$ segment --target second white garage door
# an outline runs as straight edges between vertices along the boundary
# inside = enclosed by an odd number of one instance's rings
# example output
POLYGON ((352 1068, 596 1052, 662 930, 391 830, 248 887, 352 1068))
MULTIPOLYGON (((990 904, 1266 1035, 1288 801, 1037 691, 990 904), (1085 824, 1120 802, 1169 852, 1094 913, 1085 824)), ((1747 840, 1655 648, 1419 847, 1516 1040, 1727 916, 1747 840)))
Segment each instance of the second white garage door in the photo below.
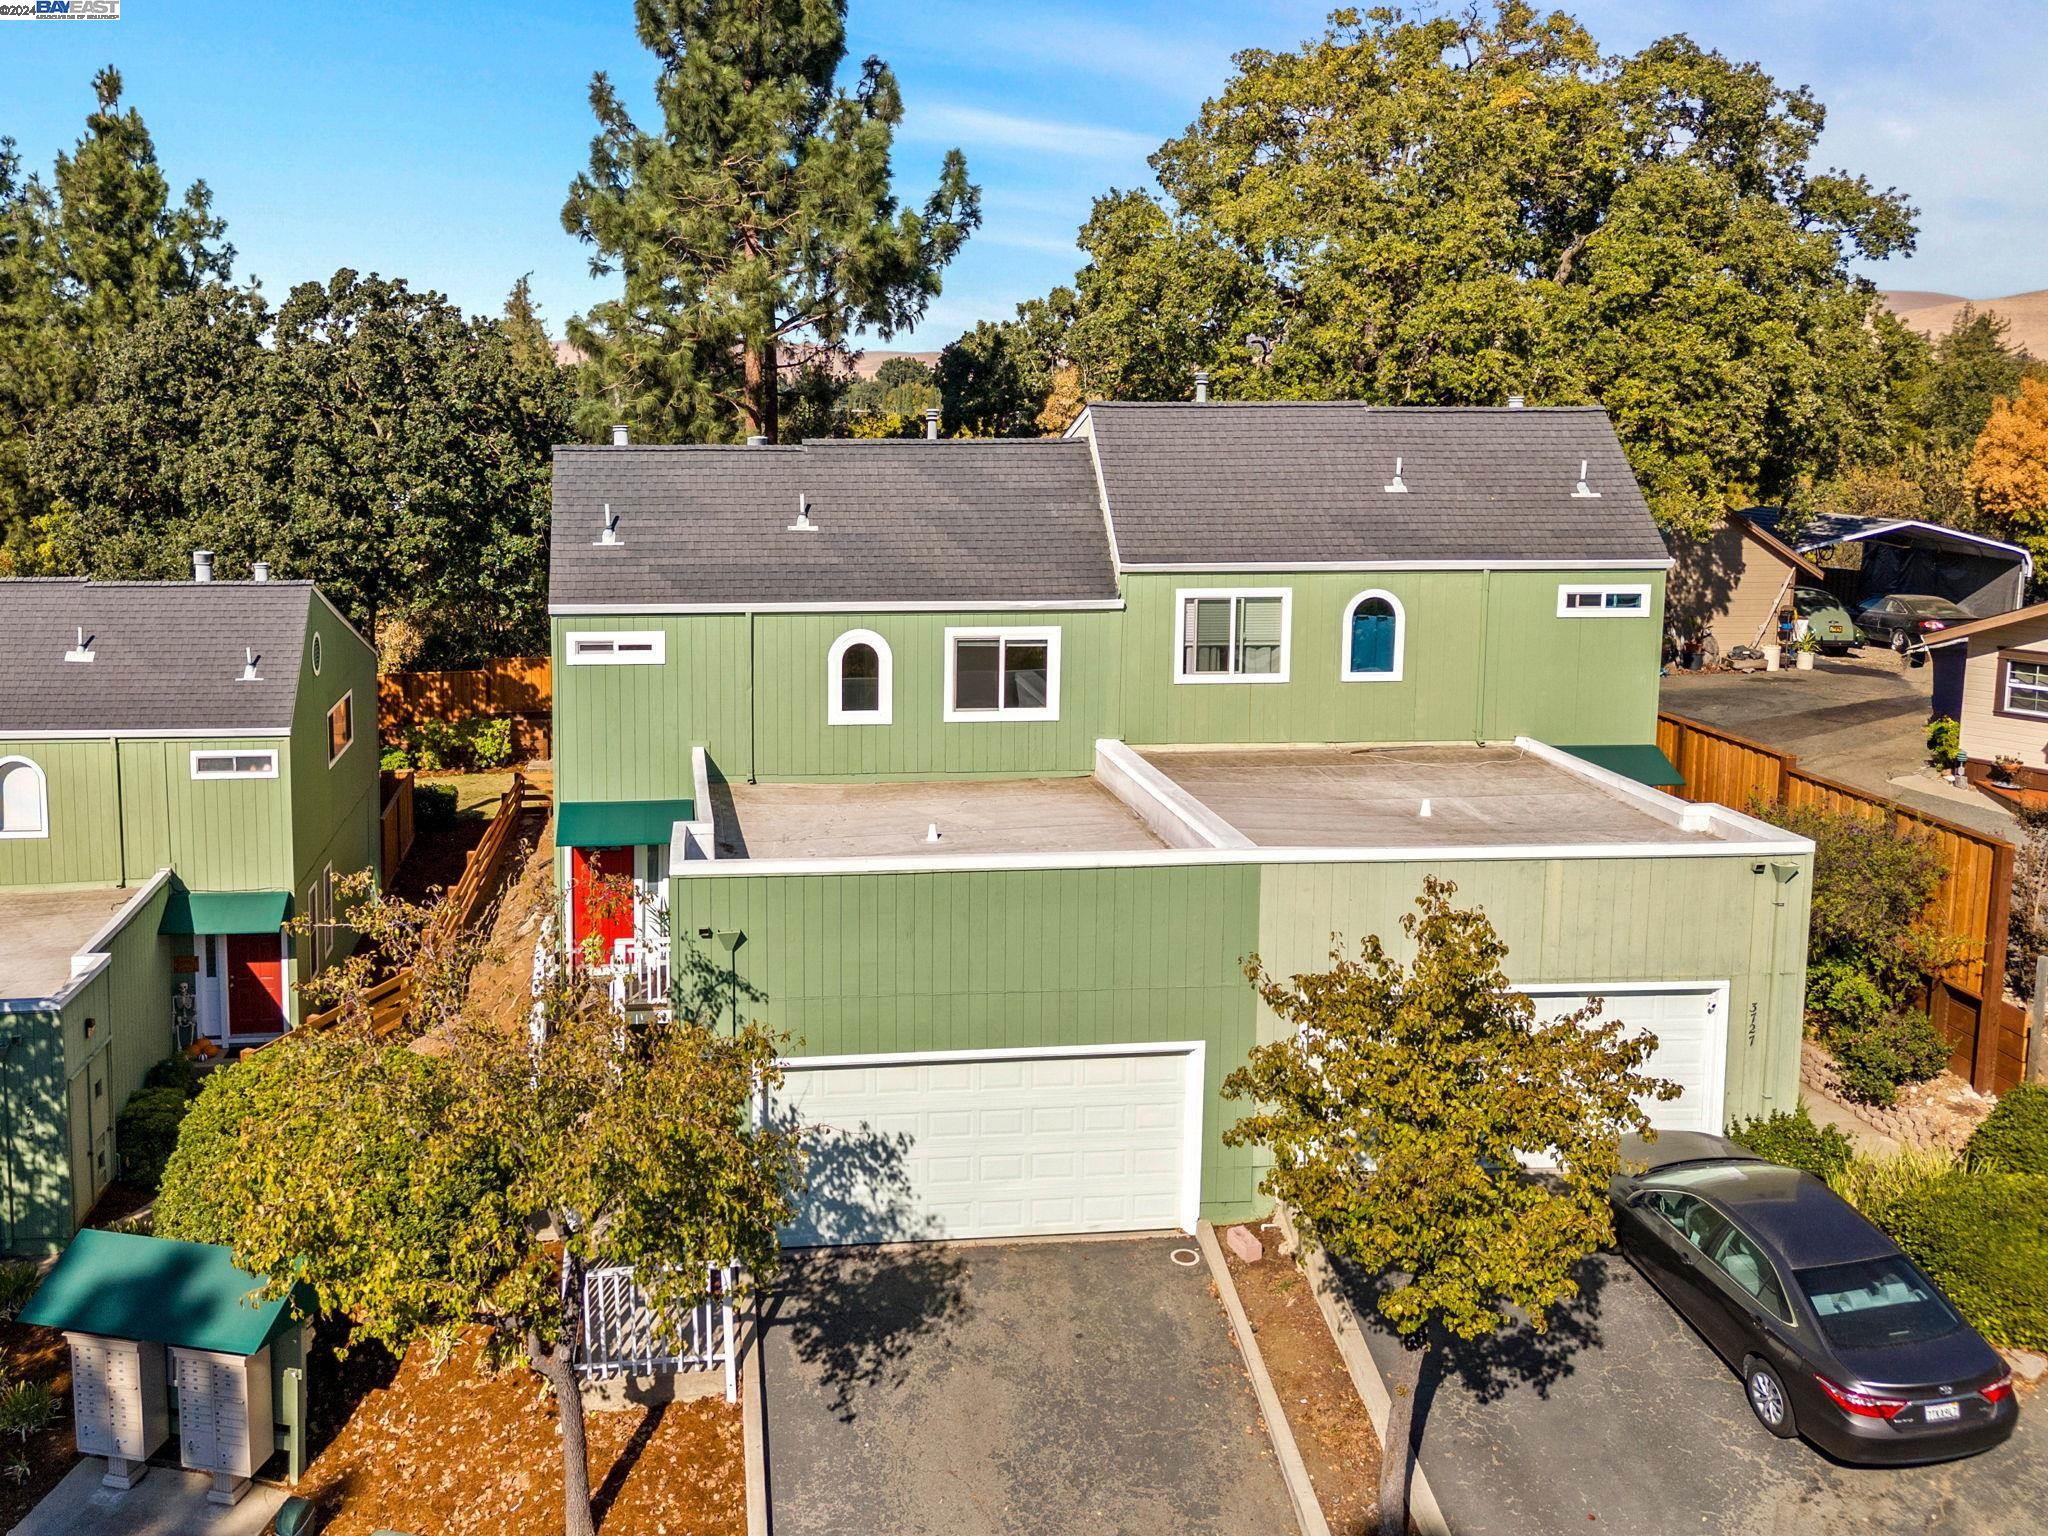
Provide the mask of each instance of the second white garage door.
POLYGON ((1568 988, 1535 986, 1525 987, 1541 1017, 1554 1017, 1581 1007, 1592 995, 1601 997, 1603 1018, 1618 1018, 1634 1031, 1647 1031, 1657 1036, 1657 1049, 1644 1069, 1652 1075, 1677 1083, 1682 1091, 1678 1100, 1646 1103, 1650 1121, 1659 1129, 1701 1131, 1719 1135, 1723 1131, 1725 1062, 1727 1045, 1726 984, 1718 983, 1632 983, 1568 988))
POLYGON ((1192 1226, 1197 1196, 1201 1047, 1179 1043, 1165 1048, 1067 1054, 967 1052, 921 1057, 815 1058, 790 1062, 772 1112, 820 1129, 811 1160, 811 1189, 784 1242, 805 1245, 1160 1229, 1192 1226))

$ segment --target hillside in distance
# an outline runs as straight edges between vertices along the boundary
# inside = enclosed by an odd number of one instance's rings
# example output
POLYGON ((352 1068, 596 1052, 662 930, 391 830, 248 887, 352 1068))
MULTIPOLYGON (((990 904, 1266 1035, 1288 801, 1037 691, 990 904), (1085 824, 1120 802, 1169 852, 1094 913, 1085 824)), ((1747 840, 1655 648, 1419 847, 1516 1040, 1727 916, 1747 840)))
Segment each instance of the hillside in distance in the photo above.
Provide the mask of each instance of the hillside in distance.
POLYGON ((1887 306, 1904 325, 1931 337, 1946 333, 1966 304, 1981 312, 1994 312, 2009 323, 2008 342, 2024 348, 2033 358, 2048 361, 2048 288, 1993 299, 1967 300, 1955 295, 1910 290, 1886 291, 1881 295, 1887 306))

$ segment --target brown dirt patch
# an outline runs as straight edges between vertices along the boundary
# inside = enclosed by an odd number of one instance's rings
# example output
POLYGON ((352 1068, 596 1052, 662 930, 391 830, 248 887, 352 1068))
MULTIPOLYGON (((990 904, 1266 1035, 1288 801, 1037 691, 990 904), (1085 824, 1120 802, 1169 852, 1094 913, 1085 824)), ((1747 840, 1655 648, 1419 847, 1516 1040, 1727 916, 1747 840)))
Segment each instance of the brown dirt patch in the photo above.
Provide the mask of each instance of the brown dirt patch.
POLYGON ((1335 1536, 1367 1536, 1376 1529, 1380 1448, 1369 1417, 1316 1302, 1309 1280, 1293 1259, 1280 1253, 1281 1233, 1250 1224, 1244 1228, 1261 1241, 1267 1258, 1247 1266, 1224 1246, 1227 1266, 1325 1515, 1335 1536))
MULTIPOLYGON (((519 1368, 493 1373, 482 1359, 483 1331, 466 1335, 447 1359, 437 1362, 426 1344, 415 1344, 389 1386, 369 1393, 310 1467, 300 1492, 321 1504, 326 1536, 365 1536, 385 1528, 442 1536, 557 1536, 561 1528, 561 1454, 554 1408, 531 1372, 519 1368)), ((735 1536, 746 1527, 740 1410, 714 1399, 588 1416, 591 1477, 603 1536, 735 1536)))
POLYGON ((58 1412, 51 1427, 23 1442, 9 1438, 0 1443, 0 1531, 11 1529, 69 1472, 76 1458, 71 1409, 68 1348, 60 1332, 8 1321, 0 1323, 0 1376, 8 1384, 45 1383, 57 1397, 58 1412))
POLYGON ((514 866, 508 861, 498 902, 490 914, 484 946, 469 982, 468 1001, 472 1015, 510 1026, 524 1024, 531 1008, 533 954, 542 924, 552 905, 554 859, 553 822, 551 814, 529 814, 520 835, 531 845, 523 865, 514 866))

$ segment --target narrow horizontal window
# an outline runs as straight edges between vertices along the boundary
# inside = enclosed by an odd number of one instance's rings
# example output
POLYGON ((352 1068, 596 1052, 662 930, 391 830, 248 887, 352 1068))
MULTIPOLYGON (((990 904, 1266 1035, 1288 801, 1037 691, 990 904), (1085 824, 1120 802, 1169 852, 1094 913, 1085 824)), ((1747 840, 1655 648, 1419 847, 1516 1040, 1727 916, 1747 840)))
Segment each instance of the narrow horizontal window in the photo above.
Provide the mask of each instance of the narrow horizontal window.
POLYGON ((278 753, 273 750, 255 751, 194 751, 191 755, 191 775, 192 779, 273 778, 278 777, 278 753))
POLYGON ((597 632, 574 634, 568 637, 567 659, 570 665, 661 665, 665 656, 665 634, 660 631, 645 632, 597 632))
POLYGON ((1617 585, 1560 586, 1557 613, 1561 617, 1595 617, 1610 618, 1647 616, 1650 611, 1650 586, 1643 584, 1617 585))

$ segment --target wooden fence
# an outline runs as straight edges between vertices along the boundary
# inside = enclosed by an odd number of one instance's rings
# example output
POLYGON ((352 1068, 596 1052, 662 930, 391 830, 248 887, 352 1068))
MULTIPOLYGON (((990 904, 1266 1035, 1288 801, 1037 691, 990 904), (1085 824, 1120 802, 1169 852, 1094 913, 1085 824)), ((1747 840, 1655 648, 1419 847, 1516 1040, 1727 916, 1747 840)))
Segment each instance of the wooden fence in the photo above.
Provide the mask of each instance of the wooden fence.
POLYGON ((381 869, 384 880, 388 883, 412 847, 415 836, 414 775, 410 769, 384 773, 379 777, 383 793, 381 816, 381 869))
POLYGON ((1797 756, 1683 717, 1663 714, 1658 719, 1658 744, 1684 778, 1683 797, 1746 809, 1755 804, 1813 809, 1889 820, 1899 831, 1932 844, 1947 871, 1928 911, 1939 931, 1968 945, 1965 957, 1927 982, 1929 1016, 1952 1045, 1951 1068, 1983 1092, 2002 1092, 2025 1077, 2027 1014, 2003 995, 2015 849, 2012 844, 1932 813, 1912 809, 1799 767, 1797 756))
POLYGON ((552 708, 551 662, 547 656, 504 658, 475 669, 388 673, 378 679, 380 734, 387 745, 402 744, 415 723, 425 720, 452 722, 475 718, 505 718, 513 724, 513 748, 520 759, 548 756, 552 708))
MULTIPOLYGON (((515 838, 518 823, 531 793, 522 774, 515 773, 482 839, 469 855, 462 874, 431 917, 427 942, 436 943, 470 927, 488 906, 498 873, 515 838)), ((371 1030, 381 1038, 401 1026, 411 999, 413 971, 406 967, 362 994, 360 1000, 368 1010, 371 1030)), ((337 1007, 303 1019, 300 1030, 329 1028, 340 1019, 343 1010, 337 1007)))

